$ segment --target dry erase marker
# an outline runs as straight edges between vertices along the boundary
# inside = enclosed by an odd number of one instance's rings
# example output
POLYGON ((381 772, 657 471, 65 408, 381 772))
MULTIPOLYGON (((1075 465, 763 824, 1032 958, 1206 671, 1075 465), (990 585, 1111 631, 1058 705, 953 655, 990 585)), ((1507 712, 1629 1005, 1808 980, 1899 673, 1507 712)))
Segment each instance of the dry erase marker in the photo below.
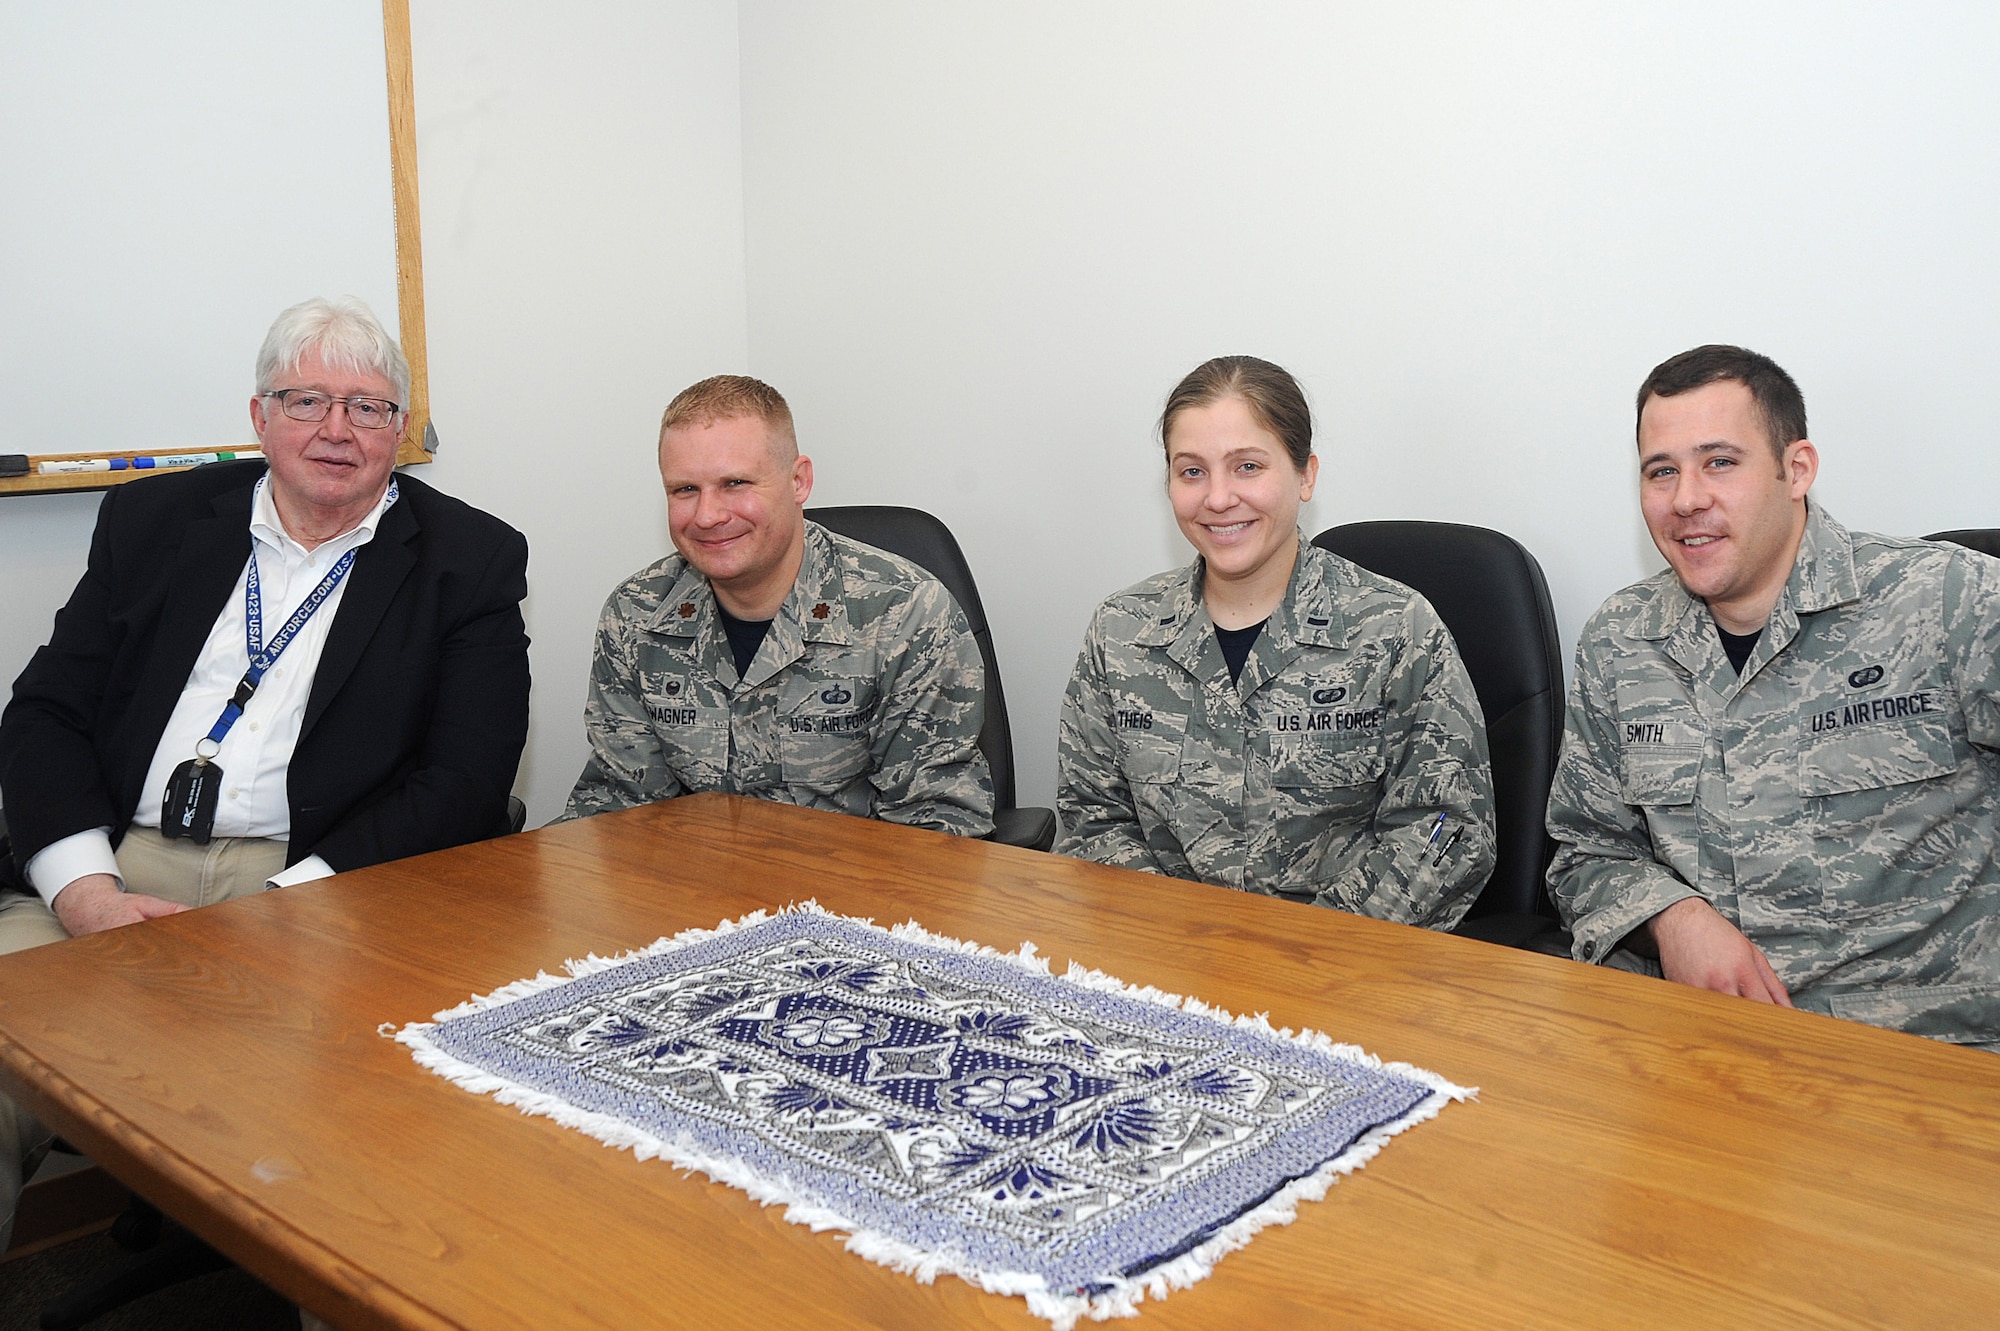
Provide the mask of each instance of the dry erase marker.
POLYGON ((195 466, 220 461, 262 457, 261 450, 242 449, 238 450, 175 455, 161 455, 130 458, 105 458, 78 460, 51 460, 38 463, 40 474, 69 474, 195 466))
POLYGON ((211 452, 177 455, 162 455, 133 458, 130 465, 136 469, 150 469, 201 465, 218 461, 261 456, 258 450, 211 452))

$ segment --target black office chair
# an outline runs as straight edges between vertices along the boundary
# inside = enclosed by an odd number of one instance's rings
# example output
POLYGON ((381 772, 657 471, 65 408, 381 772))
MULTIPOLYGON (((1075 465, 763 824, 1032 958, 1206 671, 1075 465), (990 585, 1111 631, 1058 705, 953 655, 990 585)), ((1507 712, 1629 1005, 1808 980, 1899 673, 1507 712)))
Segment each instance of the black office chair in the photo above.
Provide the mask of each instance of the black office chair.
POLYGON ((1923 539, 1957 544, 1991 556, 2000 557, 2000 529, 1960 529, 1933 533, 1923 539))
POLYGON ((77 1331, 96 1319, 152 1293, 230 1267, 229 1260, 135 1195, 110 1227, 113 1240, 129 1254, 43 1305, 37 1322, 42 1331, 77 1331))
POLYGON ((1414 588, 1432 604, 1451 632, 1473 682, 1485 720, 1494 780, 1497 842, 1495 869, 1456 933, 1557 955, 1569 955, 1569 943, 1545 891, 1544 874, 1553 850, 1544 819, 1562 731, 1563 683, 1559 639, 1551 599, 1539 564, 1520 543, 1502 533, 1478 527, 1422 521, 1375 521, 1336 526, 1315 537, 1314 544, 1376 573, 1414 588))
POLYGON ((990 631, 973 575, 953 534, 939 519, 921 510, 896 506, 860 505, 808 509, 805 516, 835 532, 901 556, 924 568, 943 583, 965 614, 981 654, 985 676, 984 721, 978 744, 990 767, 995 793, 994 842, 1048 851, 1053 847, 1056 830, 1054 811, 1039 807, 1017 808, 1013 748, 1005 698, 990 631))

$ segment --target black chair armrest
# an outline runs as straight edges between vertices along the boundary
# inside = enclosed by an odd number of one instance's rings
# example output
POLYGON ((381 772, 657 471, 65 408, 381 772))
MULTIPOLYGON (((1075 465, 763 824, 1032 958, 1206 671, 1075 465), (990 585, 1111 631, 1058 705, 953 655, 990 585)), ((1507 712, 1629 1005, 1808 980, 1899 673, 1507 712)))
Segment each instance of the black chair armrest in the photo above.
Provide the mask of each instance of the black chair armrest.
POLYGON ((1052 850, 1056 832, 1056 819, 1052 809, 1037 807, 1017 807, 996 810, 994 814, 995 829, 986 839, 1002 844, 1046 851, 1052 850))

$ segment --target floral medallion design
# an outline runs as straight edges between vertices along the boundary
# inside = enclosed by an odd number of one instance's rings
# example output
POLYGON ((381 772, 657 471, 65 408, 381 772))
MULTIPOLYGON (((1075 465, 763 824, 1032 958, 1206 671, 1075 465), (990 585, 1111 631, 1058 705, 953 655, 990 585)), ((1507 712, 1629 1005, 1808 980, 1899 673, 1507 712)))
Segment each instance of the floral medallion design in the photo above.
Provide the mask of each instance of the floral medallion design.
POLYGON ((886 1023, 851 1011, 795 1011, 791 1015, 766 1022, 762 1036, 775 1047, 798 1055, 836 1055, 847 1054, 881 1041, 885 1035, 886 1023))

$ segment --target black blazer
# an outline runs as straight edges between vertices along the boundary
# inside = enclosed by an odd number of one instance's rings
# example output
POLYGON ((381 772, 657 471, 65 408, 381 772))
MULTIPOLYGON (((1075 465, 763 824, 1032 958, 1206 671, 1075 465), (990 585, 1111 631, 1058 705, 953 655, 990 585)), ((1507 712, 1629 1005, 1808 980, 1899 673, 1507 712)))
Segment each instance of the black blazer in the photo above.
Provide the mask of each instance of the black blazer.
MULTIPOLYGON (((287 779, 291 823, 288 862, 316 853, 339 871, 506 833, 507 800, 526 738, 529 689, 528 642, 519 605, 526 593, 526 538, 507 525, 406 475, 398 477, 400 496, 356 558, 318 665, 287 779)), ((108 825, 115 845, 131 820, 156 747, 192 668, 250 555, 249 508, 263 462, 241 460, 138 481, 108 491, 100 507, 85 574, 56 620, 52 640, 32 657, 0 719, 0 789, 17 873, 39 850, 73 833, 108 825)))

